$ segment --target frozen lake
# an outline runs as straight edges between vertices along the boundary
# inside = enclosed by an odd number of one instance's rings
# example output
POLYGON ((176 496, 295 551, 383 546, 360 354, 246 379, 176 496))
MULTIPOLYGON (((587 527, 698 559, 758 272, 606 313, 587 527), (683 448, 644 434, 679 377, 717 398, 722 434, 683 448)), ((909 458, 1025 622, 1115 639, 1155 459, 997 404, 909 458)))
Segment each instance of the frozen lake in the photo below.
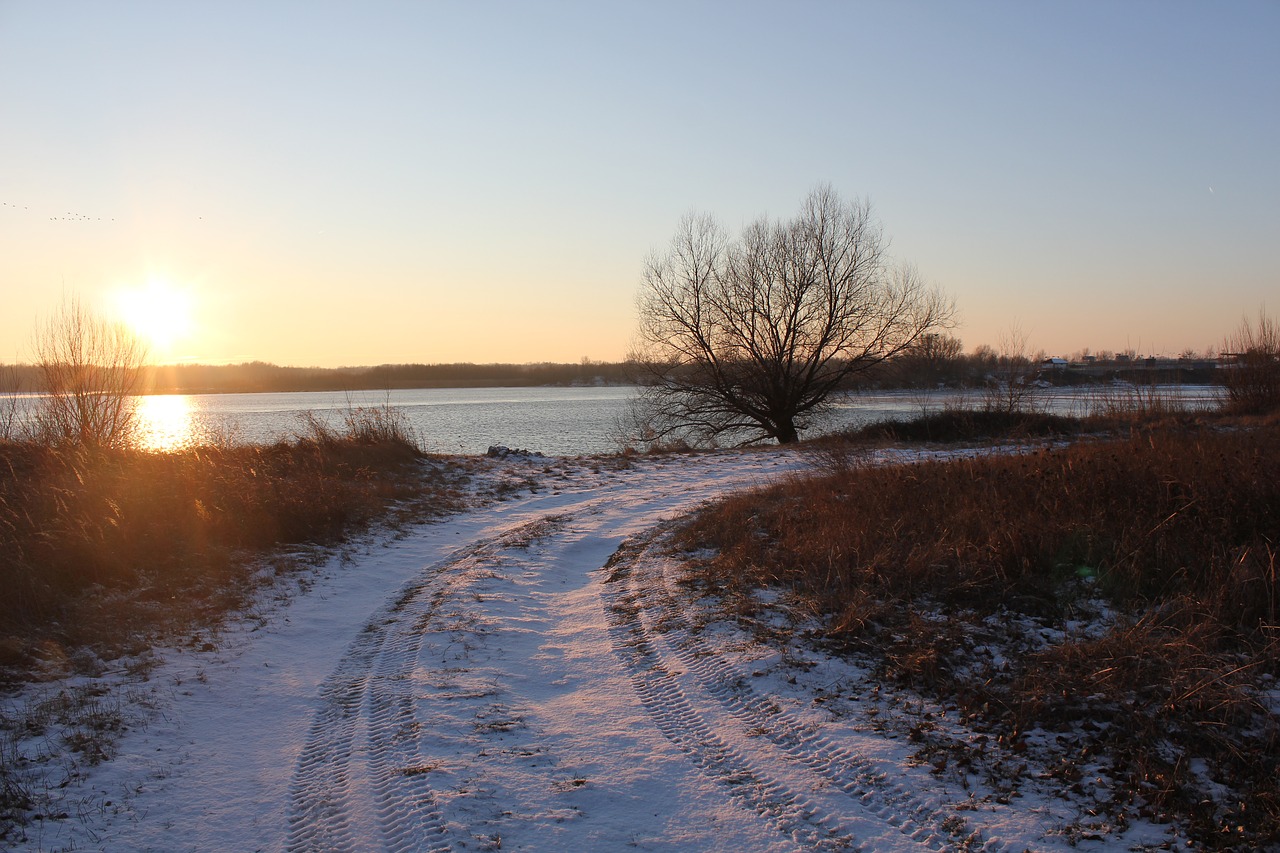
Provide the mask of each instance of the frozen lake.
MULTIPOLYGON (((139 398, 141 441, 155 449, 172 449, 209 440, 266 443, 305 432, 304 414, 311 413, 340 427, 344 414, 353 408, 391 406, 398 410, 427 450, 439 453, 482 454, 494 444, 560 456, 618 452, 623 446, 617 425, 635 391, 629 386, 557 387, 420 389, 371 392, 318 392, 147 396, 139 398)), ((862 393, 837 398, 831 416, 809 435, 890 418, 911 417, 948 406, 981 407, 984 392, 941 390, 862 393)), ((1125 393, 1160 394, 1181 399, 1190 407, 1208 407, 1215 402, 1218 389, 1212 386, 1163 386, 1138 392, 1107 386, 1100 388, 1045 389, 1037 392, 1036 404, 1050 411, 1065 414, 1089 414, 1110 398, 1122 398, 1125 393)))

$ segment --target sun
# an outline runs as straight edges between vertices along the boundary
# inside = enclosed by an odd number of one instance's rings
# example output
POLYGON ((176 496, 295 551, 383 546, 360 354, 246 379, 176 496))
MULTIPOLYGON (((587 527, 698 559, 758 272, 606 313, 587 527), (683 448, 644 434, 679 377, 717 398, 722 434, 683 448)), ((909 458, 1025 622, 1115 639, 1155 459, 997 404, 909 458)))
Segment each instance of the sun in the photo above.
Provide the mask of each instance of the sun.
POLYGON ((148 282, 145 286, 122 289, 116 296, 116 305, 120 320, 149 348, 153 357, 172 356, 175 345, 187 338, 193 330, 194 311, 192 293, 159 279, 148 282))

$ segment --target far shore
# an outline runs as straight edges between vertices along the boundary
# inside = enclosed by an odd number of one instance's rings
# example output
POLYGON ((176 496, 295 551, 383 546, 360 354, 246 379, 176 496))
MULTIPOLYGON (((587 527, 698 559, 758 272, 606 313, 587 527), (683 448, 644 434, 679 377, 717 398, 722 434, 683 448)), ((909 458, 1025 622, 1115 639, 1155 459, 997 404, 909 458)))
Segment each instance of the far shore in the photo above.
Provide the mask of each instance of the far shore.
MULTIPOLYGON (((585 359, 577 363, 405 364, 327 368, 282 366, 260 361, 223 365, 191 364, 148 366, 140 384, 141 395, 386 391, 397 390, 526 387, 601 387, 634 385, 638 378, 634 362, 599 362, 585 359)), ((1025 371, 1042 383, 1060 386, 1104 384, 1116 380, 1139 384, 1218 385, 1218 365, 1211 360, 1149 359, 1139 360, 1093 361, 1064 367, 1026 362, 1025 371)), ((925 389, 982 387, 989 366, 963 357, 943 369, 935 365, 890 364, 860 375, 859 390, 925 389)), ((34 364, 0 365, 0 393, 40 393, 40 369, 34 364)))

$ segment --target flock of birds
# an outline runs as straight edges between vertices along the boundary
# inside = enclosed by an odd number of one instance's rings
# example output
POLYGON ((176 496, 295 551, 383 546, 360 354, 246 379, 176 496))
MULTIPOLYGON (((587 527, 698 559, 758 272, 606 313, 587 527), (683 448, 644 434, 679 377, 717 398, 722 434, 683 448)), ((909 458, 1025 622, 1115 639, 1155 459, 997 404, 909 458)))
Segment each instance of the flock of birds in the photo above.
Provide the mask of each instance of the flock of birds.
MULTIPOLYGON (((80 221, 84 222, 93 221, 115 221, 114 217, 107 218, 90 216, 74 212, 68 212, 64 215, 56 215, 47 217, 51 221, 80 221)), ((21 206, 7 202, 0 202, 0 206, 16 210, 30 210, 29 206, 21 206)))
MULTIPOLYGON (((107 217, 87 215, 71 211, 61 215, 52 215, 47 217, 49 221, 103 222, 112 222, 117 221, 116 217, 107 217)), ((6 202, 0 202, 0 207, 16 211, 31 211, 29 206, 6 202)), ((195 218, 202 221, 204 216, 200 216, 195 218)))

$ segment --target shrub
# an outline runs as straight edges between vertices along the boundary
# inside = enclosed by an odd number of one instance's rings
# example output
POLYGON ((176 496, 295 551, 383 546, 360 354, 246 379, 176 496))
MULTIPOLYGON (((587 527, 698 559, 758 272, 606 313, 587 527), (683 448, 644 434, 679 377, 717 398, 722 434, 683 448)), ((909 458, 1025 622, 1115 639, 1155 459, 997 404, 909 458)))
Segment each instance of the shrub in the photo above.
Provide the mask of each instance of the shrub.
POLYGON ((33 432, 37 439, 46 444, 74 444, 119 447, 131 441, 135 421, 134 400, 146 354, 145 346, 121 324, 109 322, 91 312, 77 299, 70 299, 37 330, 34 346, 44 393, 35 406, 33 432))
POLYGON ((1280 325, 1260 310, 1256 322, 1243 320, 1239 328, 1224 341, 1223 354, 1232 360, 1221 371, 1226 394, 1225 409, 1234 414, 1263 414, 1280 409, 1280 325))

